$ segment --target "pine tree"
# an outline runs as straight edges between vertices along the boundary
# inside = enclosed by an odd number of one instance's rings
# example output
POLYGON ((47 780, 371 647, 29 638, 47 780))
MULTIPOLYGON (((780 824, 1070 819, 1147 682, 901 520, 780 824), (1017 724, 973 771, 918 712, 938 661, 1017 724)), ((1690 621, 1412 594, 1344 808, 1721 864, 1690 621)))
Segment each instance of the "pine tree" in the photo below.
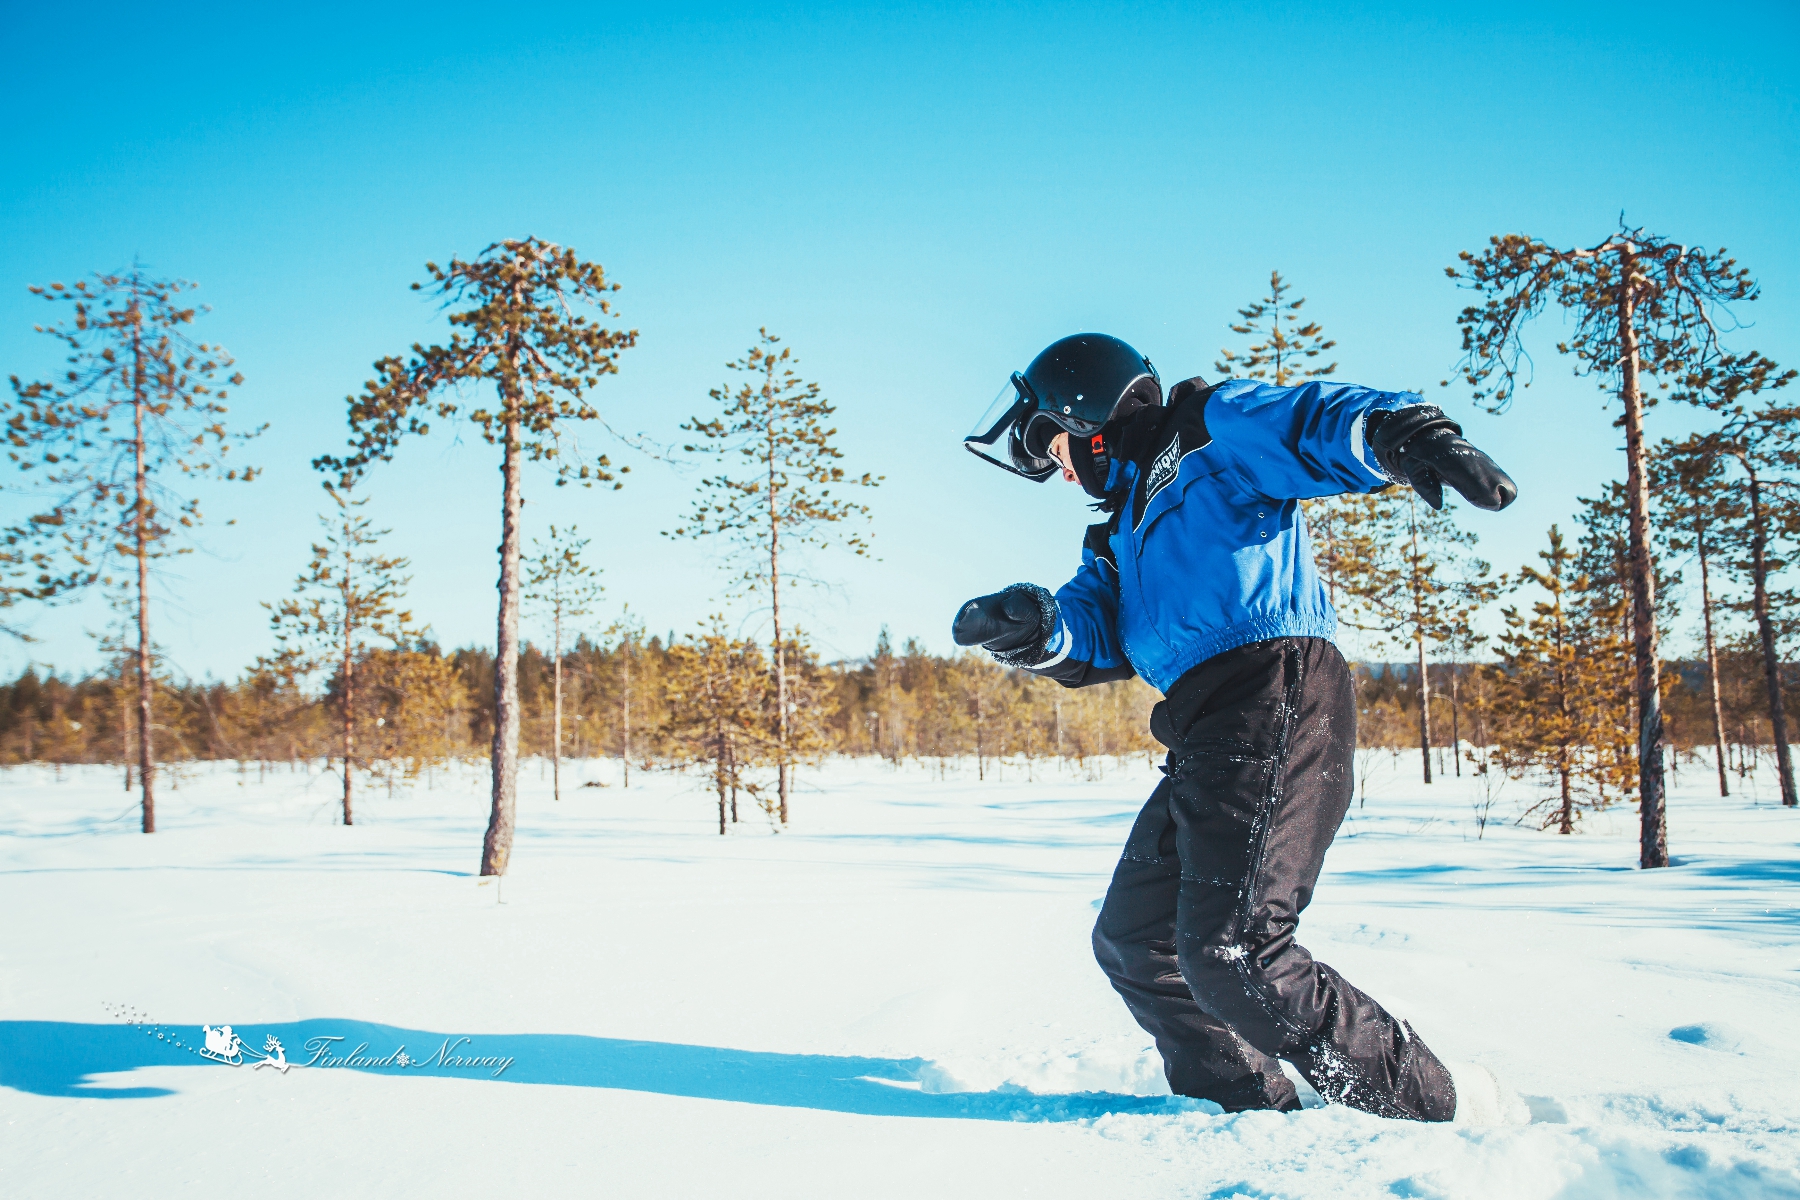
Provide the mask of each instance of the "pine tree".
POLYGON ((1359 589, 1365 590, 1384 573, 1379 563, 1391 534, 1397 494, 1385 491, 1381 493, 1349 493, 1301 502, 1307 537, 1313 550, 1314 559, 1334 610, 1349 611, 1355 608, 1359 589))
MULTIPOLYGON (((1312 364, 1338 343, 1326 338, 1318 321, 1301 322, 1299 313, 1306 299, 1285 300, 1291 286, 1276 271, 1271 273, 1269 294, 1238 311, 1243 323, 1229 326, 1233 332, 1259 340, 1238 351, 1223 348, 1214 369, 1228 377, 1265 380, 1283 386, 1335 373, 1338 363, 1312 364)), ((1348 578, 1369 574, 1368 560, 1376 551, 1370 530, 1379 522, 1381 500, 1375 496, 1352 493, 1302 501, 1308 537, 1314 547, 1316 561, 1334 607, 1338 606, 1348 578)))
POLYGON ((1712 586, 1712 568, 1731 531, 1746 515, 1736 490, 1726 481, 1725 461, 1707 437, 1695 436, 1678 443, 1665 439, 1652 463, 1652 490, 1659 500, 1656 510, 1658 534, 1669 555, 1694 554, 1700 575, 1703 650, 1708 679, 1708 706, 1721 797, 1730 796, 1715 617, 1718 605, 1712 586))
POLYGON ((1800 407, 1778 404, 1772 394, 1789 385, 1798 375, 1756 352, 1722 356, 1691 371, 1682 379, 1678 397, 1703 405, 1724 417, 1724 426, 1713 436, 1713 444, 1740 476, 1744 519, 1738 523, 1736 572, 1751 582, 1750 614, 1755 622, 1784 805, 1793 806, 1798 800, 1787 727, 1778 648, 1778 609, 1793 610, 1797 599, 1791 592, 1775 593, 1769 584, 1788 565, 1779 548, 1800 538, 1800 496, 1800 407))
POLYGON ((1750 588, 1747 610, 1755 626, 1783 805, 1796 806, 1797 794, 1781 676, 1779 612, 1796 608, 1797 597, 1773 586, 1790 564, 1791 547, 1800 539, 1800 407, 1780 405, 1760 393, 1784 388, 1796 373, 1780 371, 1772 361, 1753 354, 1727 360, 1715 375, 1689 380, 1689 386, 1726 417, 1721 429, 1694 440, 1696 453, 1725 465, 1738 490, 1740 518, 1727 526, 1732 554, 1727 567, 1750 588))
POLYGON ((612 645, 620 676, 620 753, 624 787, 629 789, 631 757, 633 748, 633 705, 634 675, 644 644, 644 627, 642 621, 631 615, 628 604, 622 611, 620 618, 610 626, 605 635, 612 645))
MULTIPOLYGON (((234 687, 234 701, 240 711, 239 722, 252 752, 264 771, 276 760, 293 761, 301 756, 298 750, 299 743, 314 741, 312 726, 319 725, 322 733, 322 714, 315 698, 308 696, 296 678, 265 656, 252 664, 234 687)), ((328 758, 332 747, 325 745, 324 752, 328 758)), ((306 758, 314 757, 309 748, 306 758)))
POLYGON ((1416 663, 1419 710, 1417 719, 1423 782, 1432 783, 1429 646, 1454 640, 1495 593, 1487 563, 1467 553, 1477 538, 1455 525, 1452 507, 1432 511, 1409 490, 1371 495, 1358 511, 1365 513, 1360 551, 1338 564, 1339 581, 1346 595, 1345 623, 1410 649, 1416 663))
POLYGON ((1214 367, 1224 377, 1268 380, 1280 387, 1297 381, 1329 375, 1337 369, 1337 362, 1314 367, 1310 362, 1336 346, 1336 342, 1325 338, 1318 322, 1301 323, 1299 316, 1305 297, 1290 302, 1284 298, 1291 288, 1278 271, 1271 272, 1269 294, 1238 311, 1243 323, 1229 326, 1234 333, 1263 339, 1238 352, 1222 348, 1222 359, 1214 367))
POLYGON ((533 543, 538 550, 529 563, 526 599, 538 603, 550 617, 553 635, 553 708, 552 762, 553 798, 560 802, 560 763, 563 739, 563 634, 565 622, 590 614, 604 591, 596 578, 597 572, 582 561, 582 554, 590 540, 578 537, 574 525, 561 533, 552 524, 547 541, 533 543))
POLYGON ((1636 701, 1639 722, 1637 746, 1640 799, 1640 867, 1655 868, 1669 865, 1663 773, 1663 729, 1644 423, 1646 379, 1670 381, 1704 369, 1720 355, 1712 309, 1758 296, 1757 284, 1722 251, 1708 251, 1625 227, 1596 246, 1560 249, 1518 233, 1493 238, 1480 256, 1465 252, 1447 274, 1486 298, 1460 313, 1464 355, 1460 370, 1480 403, 1497 412, 1506 410, 1520 387, 1529 386, 1529 360, 1521 339, 1524 326, 1552 300, 1574 317, 1575 330, 1557 349, 1574 357, 1577 372, 1597 379, 1620 398, 1626 453, 1636 701))
POLYGON ((850 476, 836 462, 844 456, 833 442, 837 430, 826 425, 836 410, 817 383, 802 380, 793 368, 797 361, 766 328, 759 330, 759 343, 727 367, 749 377, 737 387, 724 385, 709 392, 724 410, 709 421, 696 417, 681 427, 707 440, 683 450, 710 453, 725 469, 705 481, 687 524, 668 535, 672 537, 725 536, 745 560, 743 582, 754 590, 767 589, 772 612, 777 782, 781 823, 788 823, 792 700, 788 693, 788 638, 782 625, 782 582, 795 576, 782 562, 783 549, 821 548, 836 542, 859 556, 870 551, 864 532, 840 529, 848 521, 868 518, 868 507, 832 493, 833 486, 874 487, 882 480, 873 475, 850 476))
POLYGON ((1548 549, 1539 553, 1544 568, 1522 567, 1521 582, 1535 583, 1548 597, 1533 604, 1529 614, 1510 606, 1502 611, 1507 627, 1499 645, 1503 670, 1497 677, 1500 751, 1512 772, 1522 776, 1538 770, 1550 773, 1556 784, 1555 793, 1527 809, 1527 813, 1546 811, 1541 827, 1572 834, 1581 810, 1602 807, 1629 788, 1635 763, 1609 751, 1627 727, 1607 720, 1608 660, 1621 663, 1627 654, 1618 602, 1593 604, 1587 579, 1574 573, 1575 557, 1556 526, 1550 527, 1548 549))
POLYGON ((1800 480, 1795 474, 1800 462, 1794 446, 1796 413, 1790 409, 1777 419, 1754 421, 1737 431, 1731 455, 1744 475, 1748 553, 1734 564, 1751 583, 1750 613, 1756 627, 1783 805, 1794 808, 1799 803, 1782 685, 1777 611, 1793 612, 1798 606, 1793 590, 1776 591, 1770 583, 1794 562, 1781 543, 1791 547, 1800 533, 1800 480))
POLYGON ((337 674, 330 685, 340 718, 342 779, 341 818, 344 825, 353 825, 353 787, 355 768, 363 762, 358 751, 359 713, 358 666, 378 641, 399 647, 417 637, 410 612, 398 608, 410 579, 401 574, 409 564, 405 558, 379 554, 373 547, 392 530, 373 528, 373 521, 361 512, 370 497, 350 499, 346 489, 325 486, 336 510, 319 515, 325 538, 312 546, 312 558, 294 585, 294 596, 268 608, 278 650, 266 664, 280 677, 298 679, 335 666, 337 674))
MULTIPOLYGON (((1635 625, 1629 538, 1629 505, 1626 487, 1614 481, 1597 498, 1578 497, 1581 532, 1573 569, 1577 586, 1574 611, 1585 647, 1583 661, 1584 702, 1593 713, 1597 728, 1617 734, 1595 747, 1595 753, 1611 753, 1618 776, 1628 787, 1636 784, 1637 772, 1632 731, 1637 725, 1634 667, 1630 653, 1635 625)), ((1681 578, 1658 568, 1654 581, 1657 629, 1668 628, 1679 613, 1674 602, 1681 578)))
POLYGON ((1462 691, 1466 669, 1489 640, 1489 636, 1476 630, 1475 616, 1498 592, 1498 581, 1489 581, 1483 578, 1477 591, 1453 612, 1439 643, 1440 649, 1448 652, 1449 658, 1452 763, 1455 774, 1460 778, 1463 758, 1461 718, 1463 703, 1462 691))
POLYGON ((64 569, 41 572, 38 587, 61 590, 102 577, 89 564, 108 561, 128 564, 136 576, 136 732, 143 832, 155 831, 152 639, 150 629, 150 582, 156 562, 192 550, 180 541, 203 521, 198 499, 178 493, 173 480, 206 476, 249 482, 259 471, 225 466, 229 450, 263 430, 234 434, 226 426, 228 392, 244 380, 223 348, 194 340, 189 330, 203 309, 181 303, 191 282, 157 279, 135 264, 129 271, 30 289, 48 302, 71 305, 71 319, 38 329, 67 345, 67 369, 54 381, 24 383, 12 376, 13 398, 3 418, 11 460, 27 473, 39 469, 38 488, 50 505, 20 529, 34 536, 55 532, 64 569))
POLYGON ((349 402, 352 452, 344 457, 325 456, 314 464, 352 478, 392 455, 404 435, 429 433, 428 416, 450 418, 464 414, 456 389, 475 382, 494 386, 499 407, 473 407, 465 413, 489 443, 501 446, 502 495, 492 761, 492 802, 480 869, 482 876, 505 874, 514 837, 521 710, 518 675, 523 467, 528 461, 558 464, 557 484, 618 483, 605 456, 583 462, 569 437, 571 424, 601 420, 587 398, 603 376, 616 373, 619 354, 636 343, 636 332, 607 329, 597 319, 613 316, 608 296, 618 290, 599 264, 582 261, 573 250, 531 237, 491 244, 471 262, 453 258, 447 268, 427 263, 431 289, 448 305, 467 305, 448 316, 454 331, 448 345, 414 346, 410 360, 390 356, 375 363, 377 377, 349 402), (575 312, 573 304, 591 307, 598 318, 575 312))
POLYGON ((371 649, 358 665, 366 714, 373 716, 367 765, 386 778, 390 787, 398 780, 415 778, 425 770, 457 757, 463 746, 456 722, 468 705, 468 695, 454 666, 431 645, 416 642, 413 646, 371 649))
POLYGON ((768 676, 761 652, 755 643, 729 635, 722 615, 715 615, 699 634, 691 635, 669 648, 666 679, 668 722, 665 732, 677 757, 711 765, 718 805, 719 835, 726 835, 736 792, 743 791, 760 798, 761 788, 743 772, 768 756, 769 747, 759 730, 768 676))

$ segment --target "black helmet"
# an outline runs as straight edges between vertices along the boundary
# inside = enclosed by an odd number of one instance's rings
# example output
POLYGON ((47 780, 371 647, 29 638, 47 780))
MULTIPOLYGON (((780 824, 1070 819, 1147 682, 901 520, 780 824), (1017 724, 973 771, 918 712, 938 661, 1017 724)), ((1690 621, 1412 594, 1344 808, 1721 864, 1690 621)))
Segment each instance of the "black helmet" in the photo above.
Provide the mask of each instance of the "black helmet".
POLYGON ((965 448, 1005 469, 1039 482, 1048 478, 1059 469, 1047 448, 1058 432, 1092 436, 1108 423, 1138 408, 1164 403, 1159 377, 1148 359, 1122 340, 1103 334, 1085 333, 1062 338, 1043 350, 1022 373, 1014 373, 973 431, 964 440, 965 448))

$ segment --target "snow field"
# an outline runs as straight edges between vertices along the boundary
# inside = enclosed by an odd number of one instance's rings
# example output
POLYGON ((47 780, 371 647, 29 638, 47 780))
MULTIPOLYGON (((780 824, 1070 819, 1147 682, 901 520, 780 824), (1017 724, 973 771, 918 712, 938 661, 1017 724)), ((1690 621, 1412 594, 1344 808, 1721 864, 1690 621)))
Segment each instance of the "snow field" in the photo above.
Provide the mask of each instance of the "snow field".
POLYGON ((1682 771, 1670 810, 1674 868, 1637 872, 1635 812, 1602 813, 1571 839, 1509 826, 1527 788, 1510 782, 1477 840, 1468 778, 1420 785, 1414 757, 1369 760, 1368 801, 1347 820, 1301 929, 1306 945, 1401 1015, 1445 1058, 1483 1063, 1528 1099, 1530 1127, 1474 1130, 1386 1121, 1337 1107, 1223 1116, 1212 1105, 1168 1097, 1157 1058, 1092 961, 1087 936, 1124 834, 1156 776, 1141 759, 1090 772, 1014 764, 983 784, 972 769, 850 761, 803 773, 792 832, 776 835, 755 810, 724 839, 702 778, 637 772, 627 792, 611 762, 571 764, 560 804, 535 766, 526 770, 512 871, 500 885, 476 880, 487 781, 475 769, 397 794, 364 793, 357 827, 333 825, 335 776, 203 767, 161 793, 158 835, 144 838, 115 771, 18 767, 0 777, 0 1117, 0 1195, 167 1195, 900 1196, 1488 1197, 1800 1196, 1800 982, 1796 949, 1800 816, 1747 798, 1718 799, 1700 765, 1682 771), (231 1023, 253 1048, 276 1032, 296 1061, 304 1035, 335 1030, 377 1054, 430 1052, 449 1037, 515 1060, 505 1071, 265 1070, 209 1064, 109 1015, 106 1004, 130 1006, 195 1045, 203 1024, 231 1023))

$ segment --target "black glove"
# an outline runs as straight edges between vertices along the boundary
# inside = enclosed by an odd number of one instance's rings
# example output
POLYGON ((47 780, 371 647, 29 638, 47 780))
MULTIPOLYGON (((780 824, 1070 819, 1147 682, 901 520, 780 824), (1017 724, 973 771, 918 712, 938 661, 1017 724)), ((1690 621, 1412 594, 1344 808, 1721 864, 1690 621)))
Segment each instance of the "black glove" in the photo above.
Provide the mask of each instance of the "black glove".
POLYGON ((1447 483, 1475 506, 1487 510, 1502 510, 1517 497, 1517 485, 1491 458, 1462 437, 1461 427, 1434 405, 1419 405, 1398 410, 1371 413, 1366 417, 1365 436, 1385 471, 1397 480, 1408 483, 1434 511, 1443 508, 1443 484, 1447 483))
POLYGON ((1044 649, 1056 629, 1059 617, 1056 602, 1049 592, 1033 584, 1019 583, 999 592, 970 600, 961 607, 953 623, 953 639, 959 646, 981 645, 992 653, 997 660, 1008 666, 1031 666, 1046 658, 1044 649))

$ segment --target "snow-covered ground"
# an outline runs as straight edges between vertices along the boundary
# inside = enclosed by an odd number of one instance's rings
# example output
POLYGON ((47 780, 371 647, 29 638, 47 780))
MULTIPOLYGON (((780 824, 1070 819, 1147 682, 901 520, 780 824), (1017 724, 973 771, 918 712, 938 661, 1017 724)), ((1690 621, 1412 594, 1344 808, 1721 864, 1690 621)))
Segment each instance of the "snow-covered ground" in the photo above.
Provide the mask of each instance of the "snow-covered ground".
POLYGON ((1672 869, 1638 872, 1633 811, 1602 814, 1571 839, 1509 826, 1526 787, 1509 782, 1477 840, 1468 779, 1419 784, 1415 758, 1377 755, 1301 933, 1312 950, 1402 1014, 1442 1056, 1484 1063, 1529 1099, 1533 1125, 1477 1130, 1386 1121, 1336 1107, 1234 1116, 1165 1094, 1158 1061, 1090 958, 1089 929, 1121 841, 1154 776, 1141 758, 1094 779, 1071 767, 976 782, 973 770, 848 761, 803 776, 792 832, 776 836, 756 810, 723 839, 702 779, 637 773, 625 791, 613 763, 576 763, 560 804, 535 766, 526 775, 518 844, 503 888, 474 877, 487 801, 478 771, 404 794, 365 793, 357 827, 333 824, 334 777, 205 769, 162 791, 158 835, 144 837, 116 772, 20 768, 0 776, 0 1195, 19 1198, 115 1196, 882 1197, 1800 1197, 1800 815, 1747 797, 1719 800, 1702 768, 1682 772, 1671 809, 1672 869), (205 1061, 202 1025, 230 1024, 251 1052, 277 1037, 292 1062, 329 1047, 319 1066, 281 1071, 205 1061))

